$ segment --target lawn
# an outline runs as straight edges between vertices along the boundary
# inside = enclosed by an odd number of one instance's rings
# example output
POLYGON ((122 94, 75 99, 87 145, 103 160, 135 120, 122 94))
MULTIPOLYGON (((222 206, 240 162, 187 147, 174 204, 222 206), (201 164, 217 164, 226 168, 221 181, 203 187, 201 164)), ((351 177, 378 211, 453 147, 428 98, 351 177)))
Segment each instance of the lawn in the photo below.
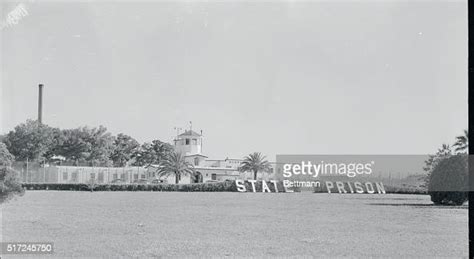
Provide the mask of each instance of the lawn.
POLYGON ((445 257, 466 257, 468 253, 468 215, 467 206, 455 207, 442 207, 432 206, 428 195, 357 195, 294 193, 193 193, 171 192, 94 192, 28 191, 25 195, 2 206, 2 241, 54 241, 55 256, 121 257, 200 256, 295 256, 420 257, 440 256, 445 257))

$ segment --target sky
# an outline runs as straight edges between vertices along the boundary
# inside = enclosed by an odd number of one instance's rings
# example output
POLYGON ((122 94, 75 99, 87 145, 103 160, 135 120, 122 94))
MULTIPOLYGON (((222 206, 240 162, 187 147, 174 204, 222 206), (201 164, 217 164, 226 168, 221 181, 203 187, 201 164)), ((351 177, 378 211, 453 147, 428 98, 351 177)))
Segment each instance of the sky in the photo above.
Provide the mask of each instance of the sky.
POLYGON ((7 133, 18 124, 37 117, 37 90, 39 82, 45 84, 43 122, 54 127, 67 128, 104 125, 114 134, 126 133, 141 142, 156 139, 171 142, 176 133, 175 127, 188 128, 190 120, 194 131, 204 131, 203 153, 213 159, 240 158, 254 151, 261 152, 273 161, 276 154, 432 154, 443 143, 451 143, 467 126, 467 31, 467 1, 271 1, 254 3, 249 1, 169 2, 95 1, 69 2, 21 1, 0 3, 0 21, 5 21, 9 13, 21 4, 28 12, 17 23, 0 29, 0 101, 0 134, 7 133))

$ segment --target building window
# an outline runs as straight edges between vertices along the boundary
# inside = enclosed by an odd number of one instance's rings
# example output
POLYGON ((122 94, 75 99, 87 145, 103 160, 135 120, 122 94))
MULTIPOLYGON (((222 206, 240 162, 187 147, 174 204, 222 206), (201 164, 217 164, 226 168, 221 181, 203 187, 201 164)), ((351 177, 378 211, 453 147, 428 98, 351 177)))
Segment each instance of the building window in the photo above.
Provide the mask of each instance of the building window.
POLYGON ((212 174, 211 176, 211 180, 217 180, 217 175, 216 174, 212 174))
POLYGON ((196 167, 199 163, 199 158, 197 157, 195 158, 194 159, 194 164, 196 167))
POLYGON ((185 141, 185 145, 189 145, 190 143, 190 139, 186 139, 185 141))
POLYGON ((192 143, 193 145, 197 145, 197 139, 192 139, 192 143))
POLYGON ((91 179, 95 179, 95 173, 90 173, 90 177, 91 179))
POLYGON ((78 173, 77 172, 73 172, 71 178, 72 182, 77 182, 78 180, 78 173))
POLYGON ((118 175, 119 174, 115 173, 113 175, 113 180, 114 180, 118 179, 118 175))
POLYGON ((67 172, 63 172, 63 180, 66 181, 68 180, 68 173, 67 172))
POLYGON ((138 174, 134 174, 134 179, 137 180, 138 180, 138 174))
POLYGON ((99 172, 98 175, 98 180, 99 182, 103 182, 104 180, 104 173, 103 172, 99 172))

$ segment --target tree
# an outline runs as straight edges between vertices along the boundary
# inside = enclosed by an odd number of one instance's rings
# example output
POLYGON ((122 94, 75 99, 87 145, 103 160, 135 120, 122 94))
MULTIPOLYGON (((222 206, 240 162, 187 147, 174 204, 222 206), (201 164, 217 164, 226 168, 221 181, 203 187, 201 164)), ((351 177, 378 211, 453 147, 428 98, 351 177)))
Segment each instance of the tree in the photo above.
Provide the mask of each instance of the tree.
POLYGON ((161 161, 166 159, 170 154, 174 153, 174 148, 169 143, 163 142, 159 140, 153 140, 151 144, 153 152, 154 152, 155 159, 155 163, 159 164, 161 161))
POLYGON ((63 130, 62 143, 58 150, 59 154, 65 157, 68 161, 73 161, 77 164, 79 162, 87 162, 91 165, 103 165, 107 166, 111 165, 110 157, 113 152, 115 147, 114 144, 115 138, 107 130, 104 126, 100 126, 97 128, 81 127, 74 129, 69 129, 63 130))
POLYGON ((116 136, 114 143, 115 147, 115 148, 111 155, 111 159, 112 159, 115 166, 122 167, 126 165, 132 158, 140 146, 140 144, 133 138, 127 135, 121 133, 116 136))
POLYGON ((4 168, 0 168, 0 203, 2 203, 8 200, 17 195, 20 196, 24 194, 24 191, 18 178, 18 173, 12 169, 7 167, 2 167, 4 168))
POLYGON ((136 149, 132 155, 133 160, 132 165, 135 166, 142 166, 146 165, 148 166, 152 164, 155 159, 154 158, 152 150, 151 143, 145 142, 140 146, 136 149))
POLYGON ((18 173, 11 168, 10 167, 11 163, 14 161, 14 157, 8 150, 6 145, 2 142, 0 142, 0 203, 4 202, 16 195, 23 195, 24 191, 18 178, 18 173))
POLYGON ((159 163, 158 173, 160 176, 175 175, 175 183, 178 184, 181 179, 183 175, 193 175, 194 171, 194 168, 192 164, 186 161, 184 156, 181 153, 173 152, 167 155, 166 159, 162 160, 160 164, 159 163))
POLYGON ((447 144, 443 144, 438 150, 436 154, 432 155, 429 155, 428 161, 427 159, 425 162, 425 166, 423 169, 428 172, 428 175, 430 173, 437 164, 438 162, 447 157, 451 156, 453 152, 452 151, 451 147, 447 144))
POLYGON ((26 123, 23 123, 15 127, 14 130, 9 132, 5 137, 4 141, 10 153, 15 156, 19 160, 24 160, 28 159, 33 160, 41 160, 46 159, 46 156, 50 150, 54 145, 54 129, 44 124, 41 124, 36 121, 31 120, 27 120, 26 123))
POLYGON ((9 152, 5 144, 1 142, 0 143, 0 167, 10 166, 11 164, 14 160, 14 156, 9 152))
POLYGON ((427 173, 426 177, 425 178, 425 184, 429 184, 430 177, 431 173, 438 164, 441 161, 446 158, 451 156, 453 152, 452 153, 451 147, 447 144, 442 144, 442 145, 434 155, 429 155, 428 159, 425 162, 425 167, 423 168, 427 173))
POLYGON ((160 162, 166 159, 170 154, 174 152, 173 148, 170 144, 163 142, 159 140, 153 140, 151 143, 145 142, 141 147, 136 149, 133 155, 134 161, 133 166, 148 166, 154 164, 160 164, 160 162))
POLYGON ((462 153, 467 152, 469 141, 468 135, 468 131, 466 130, 463 131, 464 134, 456 137, 456 141, 454 145, 453 146, 455 147, 455 151, 458 153, 462 153))
POLYGON ((468 182, 468 158, 466 154, 456 154, 442 159, 436 165, 430 175, 428 188, 428 192, 433 202, 438 205, 461 205, 467 200, 468 182))
POLYGON ((267 172, 271 169, 269 162, 267 161, 265 156, 262 156, 262 154, 258 152, 254 152, 254 153, 248 155, 248 156, 244 157, 244 159, 240 165, 239 170, 241 173, 248 172, 253 172, 254 174, 254 180, 257 180, 257 176, 258 172, 267 172))
POLYGON ((62 131, 63 139, 62 143, 59 148, 59 154, 65 157, 69 161, 73 161, 76 165, 80 162, 84 162, 90 156, 91 144, 88 140, 88 130, 84 127, 85 128, 66 129, 62 131))
POLYGON ((53 156, 61 154, 60 153, 60 149, 63 143, 65 138, 64 137, 63 131, 62 131, 58 128, 52 128, 51 131, 51 136, 52 136, 50 148, 45 152, 44 157, 46 160, 50 160, 53 156))
POLYGON ((115 138, 111 133, 107 132, 107 128, 101 125, 97 128, 91 128, 91 137, 90 141, 91 145, 91 151, 90 155, 87 159, 93 167, 96 164, 100 165, 111 166, 112 164, 110 157, 113 152, 115 148, 114 144, 115 138))

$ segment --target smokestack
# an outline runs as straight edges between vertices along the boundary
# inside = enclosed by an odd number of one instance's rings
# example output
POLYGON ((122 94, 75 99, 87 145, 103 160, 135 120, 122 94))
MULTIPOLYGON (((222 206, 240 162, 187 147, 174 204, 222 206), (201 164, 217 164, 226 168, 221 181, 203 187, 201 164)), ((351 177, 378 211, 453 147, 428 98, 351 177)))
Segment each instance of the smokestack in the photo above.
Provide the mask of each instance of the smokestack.
POLYGON ((42 124, 42 115, 43 97, 43 84, 39 84, 38 101, 38 123, 41 124, 42 124))

